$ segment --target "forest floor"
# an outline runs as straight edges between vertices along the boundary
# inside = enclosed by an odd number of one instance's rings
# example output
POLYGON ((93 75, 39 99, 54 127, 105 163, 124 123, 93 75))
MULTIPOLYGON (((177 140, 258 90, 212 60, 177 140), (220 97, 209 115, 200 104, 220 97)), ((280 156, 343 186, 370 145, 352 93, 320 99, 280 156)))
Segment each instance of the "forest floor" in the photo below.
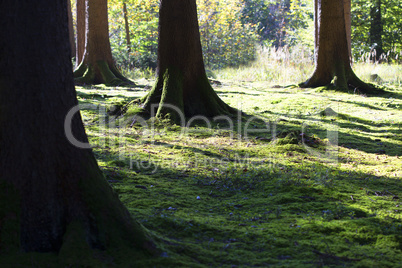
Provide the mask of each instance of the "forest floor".
MULTIPOLYGON (((285 88, 273 87, 263 82, 222 81, 221 85, 213 87, 226 103, 247 113, 233 118, 233 122, 223 119, 207 121, 195 120, 189 126, 183 127, 170 124, 168 120, 143 120, 130 118, 137 108, 130 106, 124 118, 111 116, 105 112, 123 106, 133 99, 144 96, 153 82, 142 78, 134 88, 88 87, 77 87, 78 98, 82 107, 82 114, 97 160, 107 179, 134 217, 153 234, 163 253, 159 257, 132 263, 132 266, 147 267, 266 267, 270 266, 289 267, 398 267, 402 265, 402 89, 391 89, 381 96, 369 96, 316 89, 285 88)), ((118 266, 130 265, 125 259, 112 261, 118 266)))

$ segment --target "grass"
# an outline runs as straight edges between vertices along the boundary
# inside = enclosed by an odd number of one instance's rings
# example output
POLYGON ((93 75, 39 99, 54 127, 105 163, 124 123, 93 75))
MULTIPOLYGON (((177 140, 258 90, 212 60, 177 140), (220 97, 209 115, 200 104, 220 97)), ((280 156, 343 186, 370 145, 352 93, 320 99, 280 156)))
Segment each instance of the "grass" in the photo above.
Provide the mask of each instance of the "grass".
MULTIPOLYGON (((256 67, 217 71, 216 77, 223 85, 214 88, 225 102, 246 112, 247 116, 236 118, 232 129, 226 121, 213 121, 209 129, 202 121, 185 128, 169 124, 169 120, 135 121, 125 118, 124 124, 134 126, 116 128, 113 117, 101 112, 144 95, 152 84, 152 80, 138 79, 136 88, 77 87, 80 104, 86 104, 82 112, 88 134, 98 161, 107 179, 135 218, 149 230, 161 246, 163 253, 160 257, 144 261, 143 267, 263 267, 271 266, 288 267, 397 267, 402 265, 402 220, 401 216, 402 176, 402 91, 400 87, 400 66, 387 66, 387 71, 379 74, 392 89, 382 96, 368 96, 310 89, 271 87, 277 83, 292 84, 299 82, 309 67, 297 67, 301 76, 279 74, 272 80, 256 67), (397 75, 390 78, 385 75, 392 71, 397 75), (243 133, 246 127, 250 130, 248 134, 243 133)), ((112 261, 117 265, 128 265, 123 259, 112 261)), ((362 66, 362 72, 372 71, 370 66, 362 66)), ((383 66, 375 66, 376 70, 382 70, 383 66)))

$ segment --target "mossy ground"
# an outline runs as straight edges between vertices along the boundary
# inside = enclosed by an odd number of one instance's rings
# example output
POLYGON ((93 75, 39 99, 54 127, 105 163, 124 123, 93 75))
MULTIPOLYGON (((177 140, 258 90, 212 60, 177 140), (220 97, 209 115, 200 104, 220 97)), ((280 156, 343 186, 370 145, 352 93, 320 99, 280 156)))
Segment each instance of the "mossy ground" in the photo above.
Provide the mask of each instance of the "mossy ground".
MULTIPOLYGON (((146 94, 154 82, 144 79, 136 81, 136 88, 95 86, 89 87, 76 87, 86 128, 97 159, 107 179, 134 217, 153 234, 163 253, 159 258, 145 258, 136 252, 79 252, 63 260, 53 254, 34 254, 27 265, 34 267, 45 267, 57 259, 57 265, 139 267, 321 267, 397 267, 402 265, 402 180, 402 91, 397 87, 382 96, 368 96, 316 89, 270 87, 266 82, 221 81, 222 85, 215 88, 219 96, 231 106, 242 110, 247 114, 233 120, 233 127, 225 120, 213 120, 210 126, 199 120, 186 128, 171 124, 165 119, 143 121, 133 116, 141 109, 126 104, 146 94), (116 118, 120 109, 126 110, 125 116, 116 118), (339 147, 329 146, 337 141, 339 147), (250 133, 243 133, 246 127, 250 133)), ((9 256, 9 263, 17 263, 19 256, 9 256)))
POLYGON ((264 82, 236 82, 222 81, 223 85, 215 88, 220 97, 231 106, 242 109, 248 115, 234 119, 233 131, 228 123, 214 121, 211 128, 201 121, 184 129, 165 120, 145 121, 149 125, 154 124, 154 131, 135 121, 126 119, 124 124, 132 127, 113 128, 117 124, 112 116, 104 116, 101 112, 114 105, 123 106, 131 100, 143 96, 152 83, 145 80, 137 80, 137 88, 111 88, 105 87, 77 88, 79 99, 84 108, 82 112, 94 151, 107 179, 135 218, 157 237, 164 250, 162 256, 149 261, 149 267, 266 267, 271 265, 294 267, 331 266, 366 267, 396 267, 402 265, 402 180, 402 91, 395 89, 382 96, 368 96, 313 89, 287 88, 272 88, 264 82), (326 150, 336 139, 338 143, 338 150, 332 153, 330 161, 324 157, 326 150), (256 117, 248 124, 249 134, 245 137, 244 128, 252 116, 256 117), (252 129, 266 130, 252 133, 252 129))

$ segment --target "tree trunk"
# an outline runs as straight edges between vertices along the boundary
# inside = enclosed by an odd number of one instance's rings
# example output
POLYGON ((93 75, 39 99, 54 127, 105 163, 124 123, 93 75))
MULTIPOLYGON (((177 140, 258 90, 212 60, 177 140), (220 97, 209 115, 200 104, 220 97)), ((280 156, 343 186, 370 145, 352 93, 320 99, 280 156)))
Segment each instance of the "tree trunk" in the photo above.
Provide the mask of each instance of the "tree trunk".
POLYGON ((109 38, 108 21, 107 4, 107 0, 85 0, 86 20, 85 43, 85 51, 81 63, 74 72, 74 76, 77 83, 84 84, 103 84, 113 85, 134 84, 122 75, 115 66, 112 56, 109 38))
POLYGON ((370 30, 369 34, 370 38, 371 51, 372 55, 371 56, 373 61, 379 61, 382 54, 384 53, 382 40, 383 30, 382 18, 381 7, 381 0, 374 0, 373 7, 372 5, 370 13, 371 19, 370 30))
POLYGON ((123 14, 125 25, 126 40, 127 44, 127 53, 130 54, 131 52, 131 45, 130 32, 129 28, 128 17, 127 6, 125 2, 123 2, 123 14))
POLYGON ((149 111, 152 104, 159 105, 156 116, 164 114, 170 114, 172 118, 178 116, 170 109, 166 108, 166 104, 174 105, 185 117, 200 115, 211 117, 218 115, 234 113, 234 109, 230 107, 221 100, 212 88, 206 75, 202 53, 197 15, 196 0, 162 0, 160 4, 159 19, 159 40, 158 55, 157 80, 153 88, 146 98, 144 105, 144 109, 149 111))
MULTIPOLYGON (((148 249, 152 251, 154 247, 141 225, 134 221, 104 178, 90 149, 81 149, 74 146, 66 137, 64 124, 66 116, 70 109, 78 104, 74 87, 68 37, 67 12, 67 0, 52 1, 42 0, 33 1, 11 0, 0 2, 0 59, 0 131, 0 254, 7 254, 11 252, 28 252, 57 252, 61 256, 77 259, 82 248, 88 248, 91 257, 91 249, 117 249, 129 246, 137 250, 148 249)), ((69 127, 77 140, 88 142, 80 115, 76 114, 72 119, 69 127)))
POLYGON ((316 46, 315 59, 316 67, 312 76, 305 82, 299 85, 303 87, 314 87, 325 86, 333 84, 340 89, 346 89, 351 88, 363 93, 373 93, 379 90, 371 85, 363 82, 355 75, 351 67, 348 49, 348 45, 345 20, 344 4, 342 0, 317 0, 317 4, 315 17, 317 22, 316 27, 316 46))
POLYGON ((351 0, 344 0, 344 9, 345 19, 346 33, 347 39, 348 49, 350 64, 353 64, 353 60, 351 50, 351 0))
POLYGON ((71 58, 75 57, 76 53, 75 36, 74 32, 74 28, 72 14, 71 5, 71 1, 69 0, 67 0, 68 16, 68 22, 69 34, 69 38, 71 49, 71 58))
POLYGON ((76 60, 76 67, 80 66, 79 65, 82 61, 85 49, 85 37, 86 27, 85 4, 85 0, 76 0, 76 10, 77 30, 77 39, 76 60))

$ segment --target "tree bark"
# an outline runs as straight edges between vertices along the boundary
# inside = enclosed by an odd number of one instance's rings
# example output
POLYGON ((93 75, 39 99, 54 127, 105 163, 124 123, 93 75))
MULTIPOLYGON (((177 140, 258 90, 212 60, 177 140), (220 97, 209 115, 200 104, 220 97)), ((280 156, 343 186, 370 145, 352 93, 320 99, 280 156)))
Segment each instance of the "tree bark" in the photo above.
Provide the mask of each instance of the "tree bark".
POLYGON ((128 15, 126 2, 123 2, 123 14, 125 25, 126 40, 127 44, 127 53, 130 54, 131 52, 131 42, 129 26, 128 19, 128 15))
POLYGON ((355 75, 351 67, 348 49, 348 45, 345 21, 344 1, 340 0, 319 0, 315 2, 318 6, 315 7, 316 33, 316 43, 315 60, 316 66, 313 75, 305 82, 299 85, 303 87, 313 87, 326 86, 331 84, 340 89, 346 89, 350 88, 361 93, 372 93, 380 91, 372 85, 363 82, 355 75))
POLYGON ((345 19, 346 33, 348 46, 348 50, 349 56, 350 64, 353 64, 353 60, 351 50, 351 0, 344 0, 344 9, 345 19))
POLYGON ((77 30, 77 39, 76 60, 76 67, 80 66, 79 65, 82 61, 85 49, 85 37, 86 27, 85 4, 85 0, 76 0, 76 10, 77 30))
POLYGON ((369 36, 370 36, 370 40, 372 59, 375 62, 380 60, 382 54, 384 53, 383 46, 382 38, 383 32, 382 16, 381 9, 381 0, 373 0, 373 5, 370 12, 371 20, 369 36))
POLYGON ((85 0, 86 19, 85 48, 83 58, 80 64, 74 72, 74 76, 77 83, 84 84, 99 84, 118 85, 133 84, 133 82, 124 77, 116 68, 112 56, 109 38, 107 5, 107 0, 85 0))
POLYGON ((152 105, 159 105, 156 114, 158 116, 165 114, 169 114, 173 117, 178 116, 170 109, 166 109, 166 104, 174 105, 185 117, 200 115, 211 117, 218 115, 234 113, 234 109, 230 107, 221 100, 212 88, 206 75, 202 53, 197 15, 196 0, 162 0, 160 4, 159 19, 159 40, 158 55, 157 80, 153 88, 146 98, 144 105, 144 109, 149 111, 152 105))
POLYGON ((68 16, 69 37, 69 38, 71 49, 71 58, 75 57, 76 53, 76 49, 75 38, 73 21, 72 14, 71 5, 71 1, 69 0, 67 0, 68 16))
MULTIPOLYGON (((34 1, 9 0, 0 2, 0 59, 0 227, 0 254, 7 254, 11 252, 28 252, 57 252, 61 256, 68 256, 73 259, 82 254, 75 246, 84 244, 89 249, 117 249, 129 246, 136 250, 154 250, 154 245, 141 226, 130 215, 104 178, 90 149, 80 149, 70 143, 65 134, 65 118, 70 109, 78 104, 74 87, 68 37, 67 1, 63 0, 54 1, 40 0, 34 1)), ((80 116, 76 113, 71 122, 71 129, 76 139, 82 142, 88 142, 80 116)))

